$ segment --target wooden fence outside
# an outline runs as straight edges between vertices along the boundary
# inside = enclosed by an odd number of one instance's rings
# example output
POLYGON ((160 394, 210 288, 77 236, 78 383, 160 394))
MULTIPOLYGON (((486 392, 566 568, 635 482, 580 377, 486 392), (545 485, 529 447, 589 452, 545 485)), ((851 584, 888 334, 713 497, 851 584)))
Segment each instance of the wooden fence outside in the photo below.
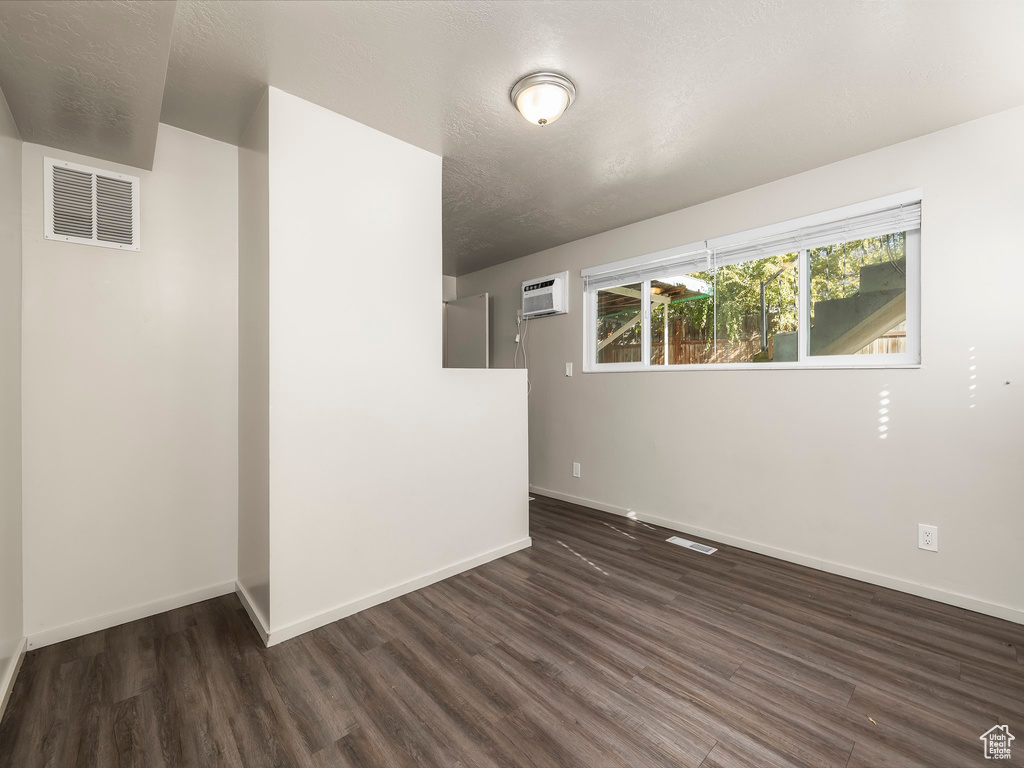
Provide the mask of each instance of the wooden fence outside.
MULTIPOLYGON (((701 339, 692 340, 680 338, 678 333, 669 338, 669 364, 678 365, 749 362, 761 351, 761 340, 759 334, 743 337, 737 340, 718 341, 718 356, 714 354, 713 341, 701 339)), ((889 331, 863 348, 857 354, 898 354, 906 351, 906 330, 889 331)), ((600 351, 600 363, 617 363, 640 362, 642 352, 639 344, 617 346, 611 345, 600 351)), ((652 343, 651 365, 664 365, 664 343, 652 343)), ((773 358, 773 338, 769 338, 768 360, 773 358)))
POLYGON ((899 330, 897 331, 891 331, 883 335, 860 350, 857 354, 897 354, 906 352, 907 348, 906 343, 906 330, 899 330))
MULTIPOLYGON (((670 365, 687 365, 713 363, 747 362, 761 351, 759 335, 734 341, 719 341, 717 359, 715 355, 712 342, 701 340, 670 340, 670 365)), ((600 363, 614 363, 639 362, 641 358, 641 350, 640 345, 609 346, 600 352, 600 363)), ((664 365, 664 344, 652 346, 651 365, 664 365)))

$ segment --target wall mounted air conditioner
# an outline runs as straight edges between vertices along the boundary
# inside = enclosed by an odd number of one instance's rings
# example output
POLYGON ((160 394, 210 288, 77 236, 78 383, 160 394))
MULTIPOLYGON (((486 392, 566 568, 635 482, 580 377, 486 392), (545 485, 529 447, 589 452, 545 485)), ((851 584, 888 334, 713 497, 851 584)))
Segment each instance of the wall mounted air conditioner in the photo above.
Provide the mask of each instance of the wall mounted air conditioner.
POLYGON ((522 314, 524 318, 564 314, 568 313, 568 272, 561 273, 522 282, 522 314))

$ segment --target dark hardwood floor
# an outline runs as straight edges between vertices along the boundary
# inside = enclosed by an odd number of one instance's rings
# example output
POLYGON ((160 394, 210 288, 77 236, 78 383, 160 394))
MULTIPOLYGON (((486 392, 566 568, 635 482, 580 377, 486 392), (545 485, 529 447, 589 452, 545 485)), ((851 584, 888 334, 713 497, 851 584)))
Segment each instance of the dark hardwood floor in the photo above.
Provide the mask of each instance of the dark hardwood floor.
POLYGON ((708 557, 664 543, 671 531, 541 498, 530 506, 533 547, 266 650, 235 596, 220 598, 32 652, 27 657, 0 729, 0 766, 214 766, 533 767, 638 768, 642 766, 776 768, 802 766, 955 768, 986 765, 979 736, 997 723, 1019 736, 1012 760, 997 764, 1024 766, 1024 627, 727 547, 708 557))

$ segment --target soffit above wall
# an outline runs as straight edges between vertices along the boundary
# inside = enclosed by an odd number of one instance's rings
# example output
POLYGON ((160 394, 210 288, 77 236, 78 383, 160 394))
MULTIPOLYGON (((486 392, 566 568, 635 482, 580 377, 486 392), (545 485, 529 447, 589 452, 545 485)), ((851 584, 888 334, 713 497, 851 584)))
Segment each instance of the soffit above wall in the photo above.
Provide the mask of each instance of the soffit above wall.
POLYGON ((0 2, 0 88, 5 94, 23 140, 146 169, 152 166, 175 8, 172 2, 132 3, 24 0, 0 2))

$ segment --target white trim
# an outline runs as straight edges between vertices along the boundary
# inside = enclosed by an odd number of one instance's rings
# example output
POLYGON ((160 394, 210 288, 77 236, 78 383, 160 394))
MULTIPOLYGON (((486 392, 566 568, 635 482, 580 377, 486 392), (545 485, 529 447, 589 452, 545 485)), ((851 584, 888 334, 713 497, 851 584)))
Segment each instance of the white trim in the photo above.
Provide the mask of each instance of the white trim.
MULTIPOLYGON (((648 366, 638 363, 598 364, 587 366, 585 361, 583 372, 588 374, 609 373, 629 373, 654 371, 673 372, 685 371, 756 370, 867 370, 918 369, 922 368, 922 363, 893 363, 871 362, 854 365, 843 358, 842 362, 805 364, 790 362, 745 363, 652 365, 648 366)), ((885 357, 903 357, 893 355, 885 357)), ((872 358, 881 356, 869 356, 872 358)), ((865 355, 859 357, 870 357, 865 355)))
MULTIPOLYGON (((651 366, 651 288, 651 282, 649 279, 642 282, 641 293, 641 308, 642 312, 641 329, 641 350, 642 364, 647 367, 651 366)), ((666 316, 666 325, 669 319, 666 316)), ((666 358, 668 355, 668 350, 666 350, 666 358)))
POLYGON ((800 250, 798 258, 797 277, 798 320, 797 353, 798 362, 811 359, 810 350, 810 320, 812 307, 811 298, 811 281, 808 280, 805 288, 801 276, 809 274, 810 264, 809 251, 805 248, 800 250))
POLYGON ((269 644, 270 631, 263 617, 246 589, 240 582, 235 581, 235 591, 261 639, 265 645, 269 644))
POLYGON ((327 611, 271 631, 267 644, 271 646, 334 622, 379 604, 419 589, 533 545, 531 538, 527 537, 498 548, 380 591, 354 600, 327 611))
POLYGON ((709 249, 716 249, 785 234, 789 232, 828 224, 848 218, 869 214, 886 209, 923 201, 923 190, 918 188, 809 215, 732 234, 714 238, 708 240, 709 249))
POLYGON ((683 256, 695 255, 708 250, 706 240, 666 249, 652 253, 637 256, 602 265, 581 270, 581 277, 591 277, 611 272, 637 267, 653 265, 660 261, 668 261, 683 256))
POLYGON ((797 230, 827 224, 835 221, 902 205, 923 201, 923 190, 918 188, 789 220, 637 256, 581 270, 581 277, 593 276, 641 266, 653 265, 659 261, 665 261, 678 257, 784 234, 797 230))
POLYGON ((27 646, 29 650, 33 650, 106 629, 206 600, 229 594, 235 591, 235 581, 229 581, 161 599, 65 625, 45 630, 29 635, 27 646))
POLYGON ((989 602, 959 593, 948 591, 870 571, 763 544, 677 521, 531 485, 530 492, 536 494, 620 516, 660 526, 672 530, 708 539, 716 542, 853 579, 958 607, 1024 625, 1024 610, 989 602))
POLYGON ((588 372, 592 361, 597 360, 597 346, 596 333, 592 331, 593 322, 589 318, 596 315, 597 301, 596 291, 589 291, 585 290, 583 304, 585 314, 583 324, 583 359, 581 363, 581 369, 584 373, 588 372))
POLYGON ((0 720, 2 720, 8 702, 12 693, 17 676, 23 663, 27 648, 27 638, 22 637, 17 647, 16 651, 3 674, 3 678, 0 678, 0 720))
POLYGON ((922 288, 921 229, 909 231, 906 235, 905 266, 906 274, 914 276, 914 280, 907 282, 906 291, 907 355, 914 360, 921 361, 922 319, 921 310, 922 288))

